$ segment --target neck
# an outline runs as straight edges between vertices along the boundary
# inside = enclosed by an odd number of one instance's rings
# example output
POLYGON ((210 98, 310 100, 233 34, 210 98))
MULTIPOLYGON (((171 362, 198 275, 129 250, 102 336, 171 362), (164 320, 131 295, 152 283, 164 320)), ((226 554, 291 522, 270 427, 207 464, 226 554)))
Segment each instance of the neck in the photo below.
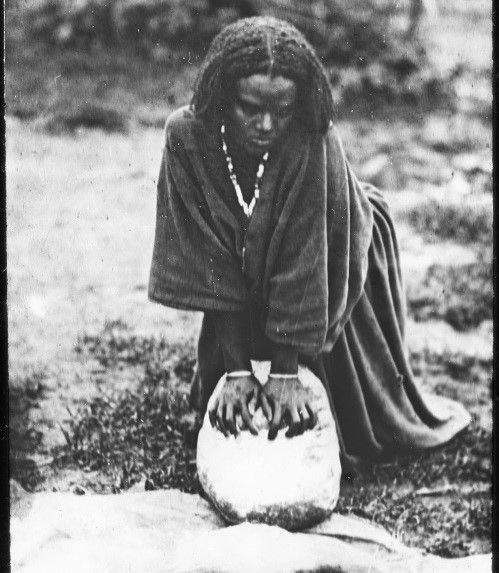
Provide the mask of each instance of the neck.
POLYGON ((238 174, 241 173, 242 175, 247 174, 254 177, 260 161, 262 160, 263 154, 253 154, 251 153, 241 145, 240 141, 229 132, 227 132, 225 137, 229 153, 233 161, 234 166, 238 174))

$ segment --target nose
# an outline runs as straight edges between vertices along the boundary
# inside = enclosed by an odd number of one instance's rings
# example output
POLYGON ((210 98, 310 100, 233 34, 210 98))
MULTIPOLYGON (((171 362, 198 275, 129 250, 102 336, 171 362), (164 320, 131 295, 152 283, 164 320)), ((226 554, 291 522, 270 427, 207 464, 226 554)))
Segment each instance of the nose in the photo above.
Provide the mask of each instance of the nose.
POLYGON ((258 126, 259 130, 264 133, 268 133, 272 131, 273 127, 273 121, 272 117, 270 113, 266 112, 261 117, 258 126))

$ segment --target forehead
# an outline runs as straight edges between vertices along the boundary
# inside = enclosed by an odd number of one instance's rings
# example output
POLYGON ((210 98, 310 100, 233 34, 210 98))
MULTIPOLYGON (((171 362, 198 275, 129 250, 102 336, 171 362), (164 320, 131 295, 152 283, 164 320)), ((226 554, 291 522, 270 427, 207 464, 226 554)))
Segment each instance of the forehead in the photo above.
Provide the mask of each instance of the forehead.
POLYGON ((236 90, 237 94, 240 98, 258 101, 271 101, 275 102, 284 101, 293 101, 296 96, 297 90, 297 85, 293 80, 280 76, 270 76, 267 74, 255 74, 248 77, 239 79, 236 83, 236 90))

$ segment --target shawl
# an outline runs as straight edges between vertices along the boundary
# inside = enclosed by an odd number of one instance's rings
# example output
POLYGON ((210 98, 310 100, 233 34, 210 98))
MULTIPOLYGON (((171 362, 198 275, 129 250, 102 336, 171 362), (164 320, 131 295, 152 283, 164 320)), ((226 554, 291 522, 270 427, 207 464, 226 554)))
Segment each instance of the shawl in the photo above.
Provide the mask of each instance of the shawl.
POLYGON ((243 311, 255 305, 262 309, 265 335, 272 341, 293 346, 301 353, 313 356, 332 348, 362 293, 367 273, 368 253, 373 231, 373 211, 364 186, 351 171, 336 130, 332 125, 325 135, 291 131, 277 149, 271 151, 260 189, 260 195, 251 218, 247 220, 236 200, 223 155, 219 134, 186 107, 172 113, 166 122, 164 147, 157 188, 156 227, 148 293, 151 300, 179 309, 205 311, 243 311))

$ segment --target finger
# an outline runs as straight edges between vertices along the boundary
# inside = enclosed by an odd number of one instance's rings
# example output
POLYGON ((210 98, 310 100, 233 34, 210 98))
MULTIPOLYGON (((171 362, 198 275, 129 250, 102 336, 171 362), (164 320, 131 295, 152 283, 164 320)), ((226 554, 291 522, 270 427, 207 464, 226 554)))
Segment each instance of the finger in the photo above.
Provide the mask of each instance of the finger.
POLYGON ((215 401, 208 414, 209 415, 209 419, 212 426, 212 427, 216 427, 216 412, 218 404, 218 400, 215 400, 215 401))
POLYGON ((255 402, 258 398, 259 388, 257 387, 255 387, 248 393, 246 403, 248 404, 253 400, 255 400, 255 402))
POLYGON ((246 426, 253 435, 257 435, 258 433, 257 429, 256 428, 253 423, 252 418, 249 412, 248 408, 246 404, 243 404, 242 407, 241 412, 241 416, 246 426))
POLYGON ((275 406, 272 420, 269 427, 268 440, 272 440, 276 438, 281 420, 281 407, 278 402, 275 406))
POLYGON ((262 409, 263 412, 268 421, 270 422, 272 418, 272 409, 268 400, 264 392, 260 393, 260 402, 262 409))
POLYGON ((289 428, 285 435, 289 438, 301 434, 301 422, 300 415, 297 408, 293 408, 290 413, 291 417, 291 422, 290 420, 289 428))
POLYGON ((218 428, 226 437, 228 434, 228 432, 224 424, 224 414, 225 406, 224 404, 221 400, 218 405, 217 412, 217 417, 216 417, 218 428))
POLYGON ((249 392, 246 397, 246 405, 248 406, 248 410, 251 405, 252 408, 250 414, 255 412, 257 408, 258 402, 258 390, 259 389, 255 388, 249 392))
POLYGON ((231 434, 236 435, 237 435, 237 429, 234 417, 234 412, 233 405, 232 403, 228 403, 226 407, 225 421, 224 422, 226 427, 231 434))
POLYGON ((307 402, 306 407, 306 408, 310 416, 309 429, 313 428, 317 425, 318 419, 317 415, 308 403, 307 402))
POLYGON ((301 418, 301 433, 304 433, 310 426, 311 418, 305 404, 299 409, 299 413, 301 418))

